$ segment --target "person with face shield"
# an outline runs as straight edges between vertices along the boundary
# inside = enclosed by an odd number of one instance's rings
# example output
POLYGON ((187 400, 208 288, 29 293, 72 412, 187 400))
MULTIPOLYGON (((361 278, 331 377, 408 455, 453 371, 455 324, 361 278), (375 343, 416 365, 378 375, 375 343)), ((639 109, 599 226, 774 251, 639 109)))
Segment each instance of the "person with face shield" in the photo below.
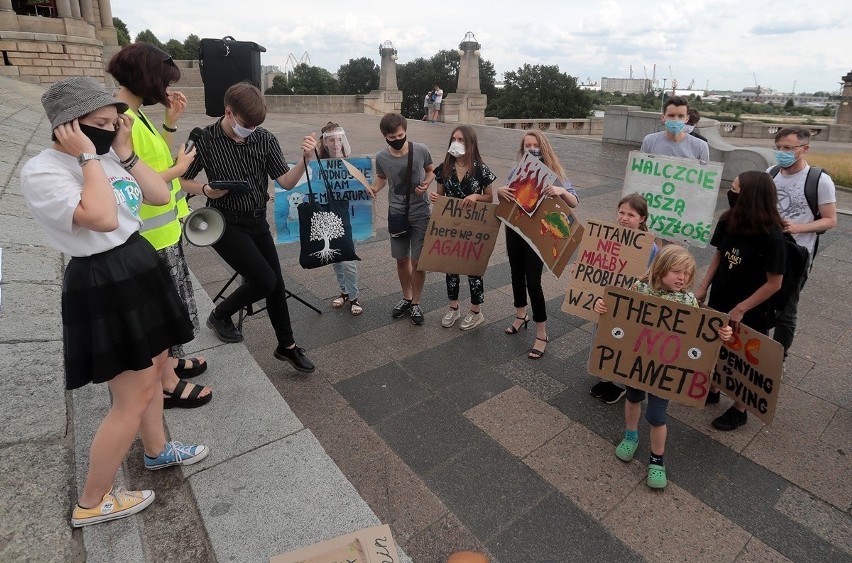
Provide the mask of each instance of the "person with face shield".
POLYGON ((646 135, 639 150, 646 153, 668 156, 692 158, 704 161, 709 161, 709 147, 707 142, 689 134, 687 128, 689 107, 687 99, 679 96, 673 96, 666 100, 661 120, 664 125, 664 130, 646 135))
POLYGON ((279 258, 266 216, 270 179, 276 179, 285 190, 291 190, 305 173, 305 161, 312 157, 317 144, 312 135, 304 136, 301 145, 301 156, 292 169, 286 164, 279 143, 273 134, 261 126, 266 116, 266 105, 261 91, 247 81, 231 86, 224 95, 225 115, 204 129, 204 133, 196 144, 197 156, 184 174, 182 183, 186 191, 207 196, 207 205, 218 209, 225 218, 225 231, 212 248, 244 280, 230 295, 218 303, 208 318, 207 324, 223 342, 242 342, 243 336, 232 320, 232 316, 260 299, 266 299, 268 316, 278 343, 273 357, 290 363, 298 372, 312 373, 316 368, 294 339, 279 258), (204 170, 209 183, 201 183, 193 179, 204 170), (228 183, 221 190, 210 186, 214 182, 228 183))
MULTIPOLYGON (((134 150, 141 160, 158 172, 171 189, 171 197, 168 204, 161 206, 143 204, 139 212, 143 222, 140 234, 152 244, 169 271, 193 323, 195 334, 199 329, 197 307, 181 240, 182 230, 180 220, 190 212, 179 179, 195 156, 194 148, 187 154, 182 144, 174 158, 170 149, 172 135, 177 131, 177 123, 186 108, 187 100, 179 91, 169 91, 169 86, 180 79, 180 71, 167 53, 149 43, 134 43, 123 48, 110 59, 107 70, 121 86, 115 96, 128 105, 127 114, 133 118, 131 137, 134 150), (141 107, 162 104, 166 108, 164 121, 159 128, 143 111, 141 107)), ((177 345, 170 350, 170 357, 161 375, 165 407, 193 408, 201 406, 212 400, 212 389, 180 379, 197 376, 208 368, 204 357, 184 358, 183 346, 177 345)))
MULTIPOLYGON (((533 315, 532 319, 536 325, 536 335, 534 343, 528 352, 528 359, 539 359, 544 355, 548 339, 546 325, 547 316, 546 307, 541 281, 544 263, 522 237, 510 228, 506 228, 506 247, 510 265, 515 310, 515 321, 504 331, 510 335, 517 334, 521 328, 527 328, 530 319, 526 311, 528 293, 533 315)), ((518 154, 518 161, 522 159, 525 152, 537 157, 557 175, 554 185, 548 186, 542 192, 545 197, 559 197, 572 208, 577 206, 579 201, 576 191, 567 178, 566 174, 546 136, 538 131, 529 131, 522 137, 518 154)), ((507 186, 503 186, 497 189, 498 196, 510 202, 514 202, 514 191, 507 186)), ((509 173, 510 178, 514 172, 514 168, 509 173)))
POLYGON ((93 383, 106 383, 111 393, 111 407, 92 440, 87 476, 78 501, 72 512, 72 526, 81 527, 130 516, 148 507, 154 500, 153 490, 130 491, 114 484, 116 474, 138 433, 144 446, 143 465, 150 470, 196 463, 208 454, 207 446, 166 442, 160 375, 169 347, 193 340, 193 326, 168 272, 150 243, 140 235, 140 205, 167 205, 172 197, 164 180, 133 152, 131 140, 132 117, 125 113, 128 107, 90 77, 73 77, 51 85, 41 99, 53 132, 53 145, 28 161, 21 170, 20 183, 26 205, 44 231, 49 245, 70 258, 64 274, 61 298, 65 384, 68 391, 93 383))
MULTIPOLYGON (((339 296, 332 300, 332 308, 339 309, 349 302, 351 315, 356 316, 362 314, 363 308, 358 299, 359 295, 358 280, 358 261, 345 261, 332 264, 340 290, 339 296)), ((321 141, 319 149, 319 159, 342 159, 351 156, 351 149, 345 131, 337 123, 329 122, 321 129, 321 141)))
MULTIPOLYGON (((469 207, 478 202, 492 203, 493 199, 491 185, 496 177, 482 161, 475 132, 470 126, 459 126, 452 131, 445 160, 434 169, 438 191, 429 193, 430 201, 434 205, 439 195, 462 199, 462 207, 469 207)), ((462 319, 459 326, 460 330, 470 330, 484 323, 485 319, 481 311, 481 305, 484 301, 484 284, 481 276, 468 276, 471 298, 470 310, 462 319)), ((460 276, 456 274, 446 274, 446 284, 449 303, 449 309, 442 319, 442 327, 451 328, 461 316, 459 309, 460 276)))

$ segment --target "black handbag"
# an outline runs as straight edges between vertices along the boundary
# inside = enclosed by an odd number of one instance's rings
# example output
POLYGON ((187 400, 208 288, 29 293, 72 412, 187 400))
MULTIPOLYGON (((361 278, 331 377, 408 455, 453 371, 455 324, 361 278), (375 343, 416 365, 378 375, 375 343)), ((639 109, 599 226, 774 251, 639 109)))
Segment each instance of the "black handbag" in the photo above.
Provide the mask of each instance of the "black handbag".
POLYGON ((388 229, 389 233, 392 238, 406 238, 410 236, 410 227, 408 219, 411 193, 413 187, 411 179, 413 163, 413 144, 409 141, 408 152, 407 169, 406 176, 408 183, 406 194, 405 214, 393 213, 389 211, 388 218, 388 229))
MULTIPOLYGON (((335 200, 326 172, 318 158, 320 174, 325 184, 327 203, 320 204, 311 187, 310 175, 307 174, 309 198, 298 206, 300 241, 300 251, 299 264, 306 269, 312 269, 339 262, 360 260, 355 252, 350 219, 349 200, 335 200)), ((305 158, 305 169, 308 170, 307 162, 305 158)))

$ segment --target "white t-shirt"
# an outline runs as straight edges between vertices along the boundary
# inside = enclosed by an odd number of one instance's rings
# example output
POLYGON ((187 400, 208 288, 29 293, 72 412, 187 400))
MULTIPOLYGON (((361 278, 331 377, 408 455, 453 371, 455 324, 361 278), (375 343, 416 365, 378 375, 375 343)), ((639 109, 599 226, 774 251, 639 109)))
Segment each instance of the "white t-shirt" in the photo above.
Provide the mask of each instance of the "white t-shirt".
POLYGON ((438 104, 442 103, 443 91, 439 89, 435 89, 435 98, 433 103, 438 104))
MULTIPOLYGON (((815 218, 806 200, 804 186, 807 175, 811 165, 807 165, 804 169, 792 175, 785 175, 782 169, 774 178, 778 200, 778 209, 782 220, 792 223, 801 224, 813 222, 815 218)), ((820 175, 817 194, 817 205, 836 203, 835 183, 826 172, 820 175)), ((813 255, 817 234, 810 232, 808 233, 797 233, 793 235, 798 244, 805 247, 813 255)), ((766 172, 771 172, 772 166, 766 172)))
POLYGON ((76 157, 53 149, 47 149, 28 161, 21 170, 21 189, 27 205, 36 220, 44 230, 48 241, 52 247, 67 255, 78 257, 89 256, 107 251, 124 243, 134 232, 138 231, 142 223, 139 217, 139 208, 142 202, 142 191, 131 174, 124 170, 113 150, 102 156, 100 161, 113 188, 118 207, 118 228, 110 232, 96 232, 73 224, 73 215, 82 198, 83 174, 76 157))

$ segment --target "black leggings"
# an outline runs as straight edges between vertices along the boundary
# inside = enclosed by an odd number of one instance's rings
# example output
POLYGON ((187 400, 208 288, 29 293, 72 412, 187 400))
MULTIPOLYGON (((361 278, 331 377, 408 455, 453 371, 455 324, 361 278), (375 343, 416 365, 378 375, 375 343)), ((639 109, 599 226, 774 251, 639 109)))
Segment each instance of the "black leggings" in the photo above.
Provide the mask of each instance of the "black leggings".
POLYGON ((241 217, 226 215, 226 227, 223 235, 213 248, 231 268, 244 278, 239 287, 217 305, 214 311, 215 317, 222 318, 235 314, 241 309, 265 298, 270 322, 274 330, 279 344, 288 347, 295 343, 293 335, 279 259, 269 226, 265 218, 241 217))
POLYGON ((510 228, 506 227, 506 247, 510 265, 514 304, 516 308, 527 307, 527 294, 528 292, 533 315, 533 321, 538 323, 547 321, 546 305, 541 284, 541 278, 543 270, 543 263, 536 253, 523 238, 510 228))

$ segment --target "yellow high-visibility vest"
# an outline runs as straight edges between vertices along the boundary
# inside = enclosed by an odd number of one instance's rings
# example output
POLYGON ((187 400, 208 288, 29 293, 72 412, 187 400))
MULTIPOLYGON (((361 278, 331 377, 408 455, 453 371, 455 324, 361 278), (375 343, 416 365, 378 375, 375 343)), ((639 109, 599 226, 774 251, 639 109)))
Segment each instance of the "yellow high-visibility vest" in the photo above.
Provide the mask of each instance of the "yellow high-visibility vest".
MULTIPOLYGON (((174 245, 181 239, 181 225, 178 219, 189 214, 185 193, 181 188, 180 181, 176 178, 171 181, 171 196, 168 204, 157 206, 142 203, 140 210, 140 218, 144 221, 139 233, 158 250, 174 245)), ((139 109, 138 114, 129 109, 125 112, 134 118, 131 135, 134 150, 141 160, 155 171, 160 172, 169 168, 175 163, 167 144, 157 129, 139 109), (143 119, 150 125, 150 129, 143 121, 143 119)))

